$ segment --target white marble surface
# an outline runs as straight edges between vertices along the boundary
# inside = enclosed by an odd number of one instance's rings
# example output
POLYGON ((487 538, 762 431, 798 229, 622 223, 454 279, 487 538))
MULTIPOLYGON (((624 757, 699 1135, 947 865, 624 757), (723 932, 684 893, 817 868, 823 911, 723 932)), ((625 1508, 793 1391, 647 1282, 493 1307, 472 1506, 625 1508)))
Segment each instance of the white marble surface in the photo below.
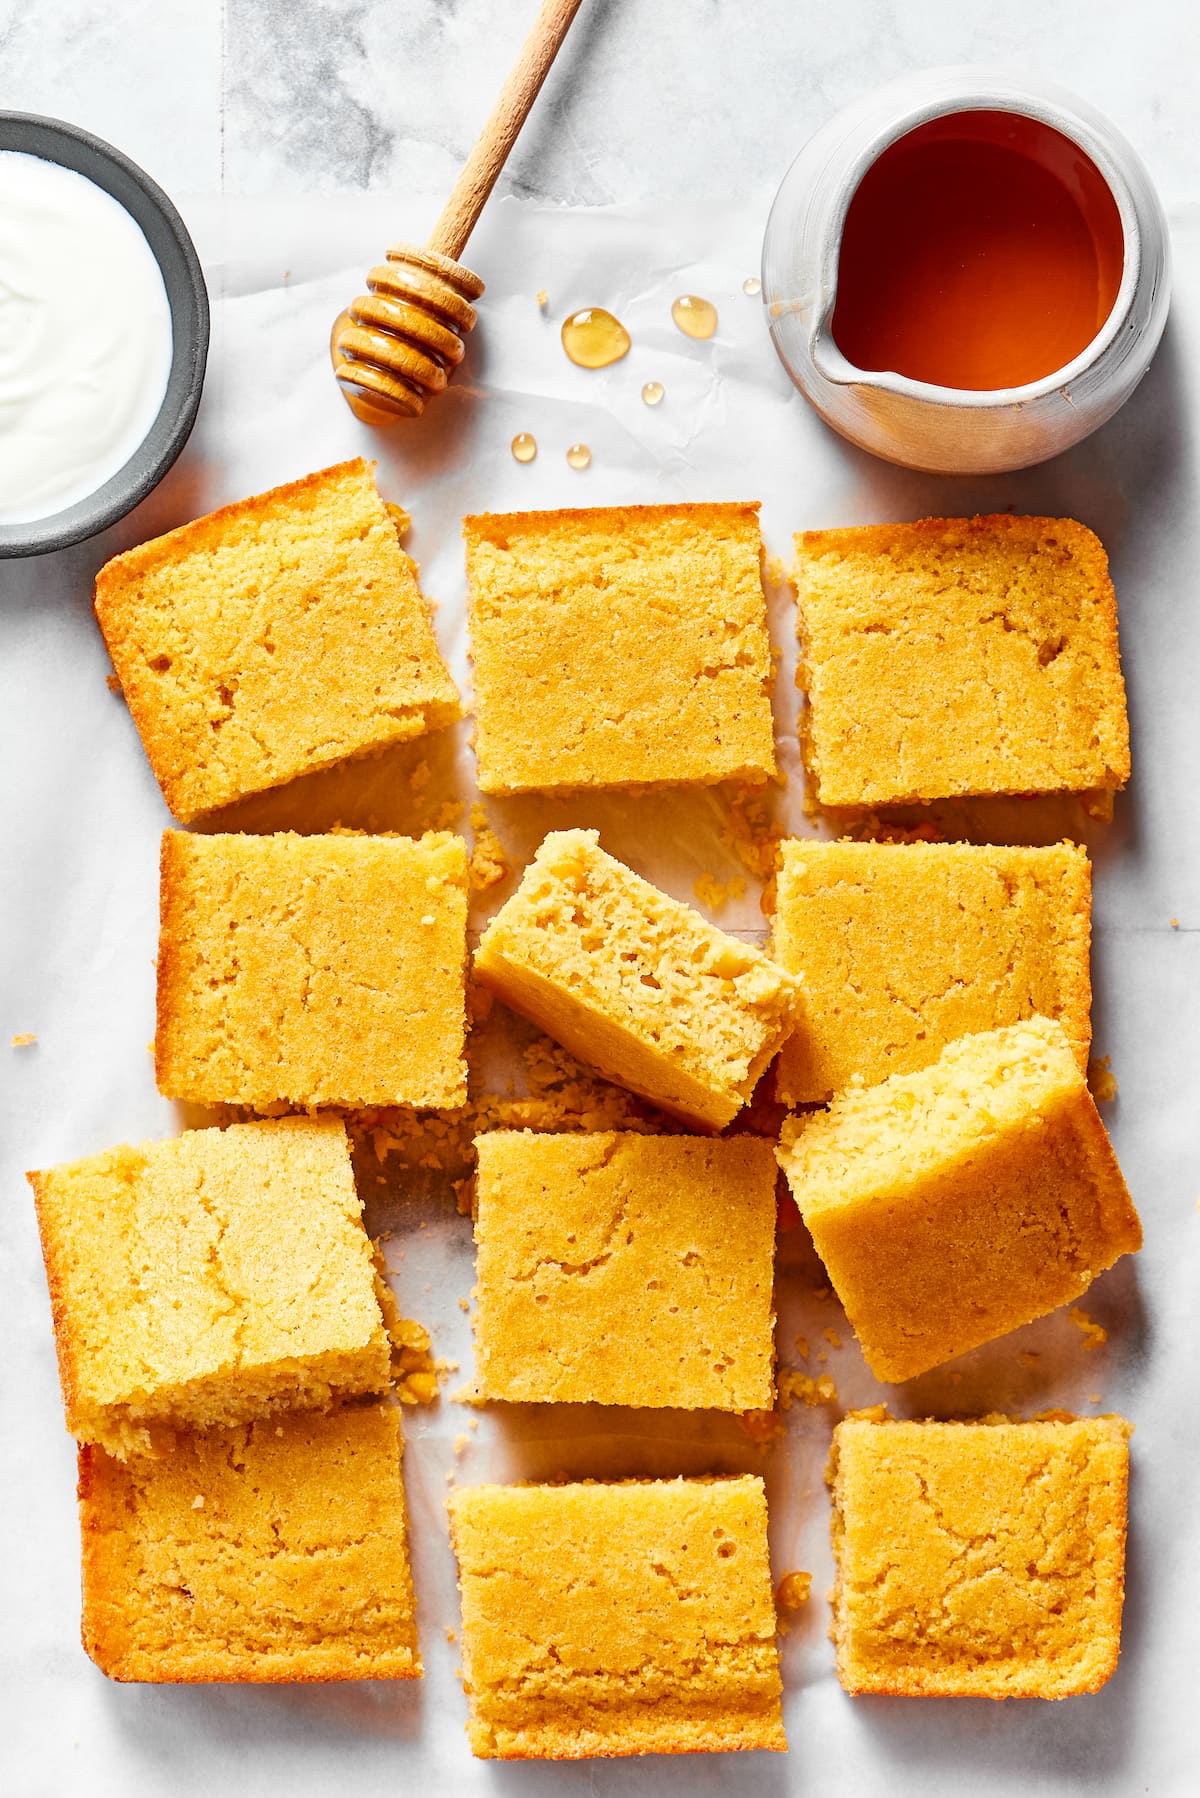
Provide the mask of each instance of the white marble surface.
MULTIPOLYGON (((935 3, 589 0, 472 253, 489 280, 488 313, 456 389, 418 430, 375 443, 350 418, 312 355, 328 317, 390 234, 419 235, 433 218, 532 10, 532 0, 366 0, 362 3, 48 0, 37 9, 0 0, 0 106, 66 116, 112 139, 167 185, 197 232, 216 306, 210 383, 193 445, 156 497, 104 539, 37 563, 0 565, 0 1322, 7 1376, 0 1388, 0 1792, 52 1798, 79 1785, 95 1795, 386 1793, 436 1781, 453 1793, 681 1792, 912 1794, 1188 1793, 1196 1789, 1190 1720, 1200 1640, 1200 1555, 1194 1470, 1199 1263, 1200 929, 1195 571, 1200 562, 1194 434, 1200 335, 1200 169, 1191 87, 1200 33, 1185 7, 935 3), (72 1448, 62 1432, 43 1278, 22 1169, 174 1127, 150 1077, 157 832, 168 822, 123 708, 104 688, 105 658, 87 611, 91 576, 107 554, 201 509, 363 447, 380 452, 383 490, 413 507, 416 550, 456 669, 464 671, 457 519, 465 509, 588 500, 762 495, 769 548, 803 525, 1002 507, 1078 514, 1106 537, 1120 597, 1136 771, 1111 828, 1086 830, 1096 859, 1095 1034, 1122 1087, 1106 1118, 1147 1225, 1146 1251, 1099 1282, 1086 1303, 1111 1336, 1092 1356, 1065 1319, 1049 1320, 963 1362, 963 1383, 921 1382, 898 1398, 908 1410, 1103 1403, 1136 1421, 1130 1581, 1122 1667, 1102 1694, 1056 1706, 847 1700, 833 1678, 820 1595, 829 1573, 821 1473, 830 1423, 825 1411, 791 1413, 786 1446, 768 1459, 776 1566, 813 1566, 816 1598, 784 1646, 790 1757, 559 1768, 478 1766, 463 1744, 442 1498, 462 1415, 449 1403, 411 1427, 408 1475, 427 1677, 422 1691, 375 1685, 310 1690, 114 1688, 79 1651, 72 1448), (741 297, 775 181, 807 132, 861 87, 922 63, 1000 59, 1075 86, 1128 131, 1158 180, 1176 237, 1177 300, 1159 361, 1125 413, 1089 443, 1045 468, 989 481, 932 480, 876 465, 832 439, 783 383, 754 305, 741 297), (597 379, 567 371, 529 297, 543 283, 562 305, 614 299, 635 328, 630 364, 597 379), (709 352, 684 345, 663 319, 667 297, 690 287, 720 295, 723 329, 709 352), (529 425, 544 444, 532 471, 511 463, 508 436, 529 425), (584 487, 560 459, 574 435, 598 451, 584 487), (668 383, 665 407, 646 414, 635 391, 652 374, 668 383), (8 1051, 10 1034, 36 1029, 36 1051, 8 1051), (1036 1371, 1013 1372, 1020 1350, 1042 1355, 1036 1371)), ((500 1429, 485 1420, 462 1479, 606 1466, 634 1472, 755 1463, 733 1428, 611 1415, 570 1436, 547 1412, 500 1429)), ((411 1311, 431 1307, 440 1350, 467 1360, 470 1338, 453 1298, 470 1281, 467 1227, 437 1199, 398 1210, 396 1285, 411 1311)), ((712 809, 693 802, 654 818, 704 846, 656 862, 637 821, 561 806, 684 892, 713 849, 712 809)), ((793 1242, 782 1265, 789 1328, 821 1334, 813 1271, 793 1242)), ((775 594, 780 734, 794 766, 786 607, 775 594)), ((830 1357, 845 1403, 879 1397, 851 1343, 830 1357)), ((496 821, 518 850, 532 839, 533 815, 512 805, 496 821)), ((354 799, 364 814, 382 798, 368 785, 354 799)))

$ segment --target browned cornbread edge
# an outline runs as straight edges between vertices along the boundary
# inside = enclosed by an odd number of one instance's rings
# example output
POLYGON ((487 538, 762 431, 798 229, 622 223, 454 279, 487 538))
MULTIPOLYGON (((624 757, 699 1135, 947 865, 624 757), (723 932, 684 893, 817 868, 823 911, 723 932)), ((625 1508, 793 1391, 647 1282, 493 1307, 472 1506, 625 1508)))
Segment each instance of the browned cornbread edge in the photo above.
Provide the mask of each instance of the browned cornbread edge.
MULTIPOLYGON (((1102 647, 1111 652, 1121 699, 1121 729, 1116 758, 1107 770, 1111 777, 1088 791, 1112 792, 1125 786, 1131 773, 1127 702, 1119 652, 1117 603, 1107 553, 1097 535, 1078 520, 1044 515, 1006 514, 977 514, 967 518, 930 517, 914 521, 804 531, 794 535, 796 556, 810 546, 851 538, 862 546, 882 551, 897 528, 935 538, 949 529, 966 528, 970 533, 994 528, 1010 532, 1019 526, 1050 526, 1071 539, 1096 585, 1098 634, 1102 647)), ((801 582, 794 580, 798 600, 796 617, 798 654, 795 682, 804 699, 797 722, 801 759, 817 807, 851 811, 886 802, 838 796, 826 799, 812 730, 810 694, 813 675, 810 640, 801 582)), ((888 799, 887 804, 926 803, 929 799, 970 795, 915 794, 888 799)))

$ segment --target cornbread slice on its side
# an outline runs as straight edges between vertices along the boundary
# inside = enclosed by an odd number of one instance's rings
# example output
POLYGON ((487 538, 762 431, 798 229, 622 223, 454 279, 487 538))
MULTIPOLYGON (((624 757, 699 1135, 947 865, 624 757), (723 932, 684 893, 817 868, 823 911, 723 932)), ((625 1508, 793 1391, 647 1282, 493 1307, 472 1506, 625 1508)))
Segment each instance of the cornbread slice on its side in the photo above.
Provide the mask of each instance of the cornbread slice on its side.
POLYGON ((387 1391, 390 1349, 375 1292, 373 1263, 354 1183, 346 1132, 340 1120, 285 1118, 197 1131, 137 1148, 123 1146, 80 1162, 29 1175, 36 1197, 68 1427, 81 1440, 101 1443, 116 1456, 168 1446, 173 1429, 235 1423, 287 1407, 326 1407, 335 1397, 387 1391))
POLYGON ((197 835, 168 831, 162 845, 156 1068, 159 1087, 168 1096, 200 1103, 452 1107, 465 1103, 465 996, 467 857, 460 837, 431 833, 418 840, 385 836, 197 835))
POLYGON ((351 1406, 330 1414, 293 1413, 274 1420, 186 1434, 169 1457, 120 1462, 94 1446, 80 1451, 84 1647, 103 1672, 115 1680, 152 1682, 272 1682, 415 1678, 421 1674, 408 1553, 398 1411, 388 1406, 351 1406))
POLYGON ((489 1399, 743 1410, 770 1407, 774 1401, 772 1287, 776 1213, 774 1145, 751 1135, 722 1139, 616 1133, 559 1136, 500 1130, 477 1137, 476 1215, 477 1273, 476 1346, 479 1389, 489 1399))
POLYGON ((803 1018, 776 1063, 776 1093, 785 1104, 823 1102, 857 1075, 867 1084, 928 1065, 956 1037, 1043 1015, 1061 1022, 1081 1069, 1086 1070, 1090 1040, 1090 866, 1085 850, 1071 843, 1035 848, 920 843, 893 844, 788 840, 781 846, 771 949, 776 961, 803 980, 803 1018))
POLYGON ((884 1381, 904 1381, 1077 1298, 1100 1272, 1142 1245, 1140 1224, 1079 1066, 1058 1023, 1037 1019, 964 1037, 948 1046, 933 1066, 865 1088, 853 1086, 835 1098, 828 1111, 786 1123, 778 1155, 799 1208, 874 1374, 884 1381))
POLYGON ((796 680, 809 699, 801 720, 802 748, 820 805, 846 807, 922 801, 951 796, 1115 789, 1125 785, 1130 769, 1125 693, 1119 665, 1116 606, 1105 551, 1091 531, 1072 520, 1002 515, 808 532, 796 537, 800 664, 796 680))
POLYGON ((476 699, 479 784, 485 794, 658 783, 711 783, 732 778, 761 782, 776 772, 770 689, 771 665, 760 564, 762 551, 757 504, 674 504, 468 517, 464 523, 476 699))
POLYGON ((440 655, 414 563, 400 550, 394 523, 377 492, 369 465, 359 458, 223 509, 112 559, 96 577, 95 609, 118 679, 167 804, 184 821, 304 774, 444 726, 461 715, 458 693, 440 655))
POLYGON ((598 1756, 786 1748, 762 1479, 743 1478, 458 1489, 448 1500, 462 1602, 462 1645, 470 1746, 478 1758, 567 1760, 598 1756))
POLYGON ((597 831, 575 830, 548 834, 514 894, 491 921, 479 944, 474 963, 477 978, 599 1072, 689 1122, 721 1128, 736 1116, 791 1028, 799 985, 758 950, 724 934, 688 907, 668 897, 599 848, 597 831))
POLYGON ((1100 1689, 1118 1665, 1123 1597, 1130 1425, 1117 1416, 1062 1421, 895 1422, 868 1414, 845 1418, 835 1430, 828 1476, 833 1502, 832 1536, 837 1570, 833 1603, 838 1675, 847 1692, 913 1696, 1061 1698, 1100 1689))

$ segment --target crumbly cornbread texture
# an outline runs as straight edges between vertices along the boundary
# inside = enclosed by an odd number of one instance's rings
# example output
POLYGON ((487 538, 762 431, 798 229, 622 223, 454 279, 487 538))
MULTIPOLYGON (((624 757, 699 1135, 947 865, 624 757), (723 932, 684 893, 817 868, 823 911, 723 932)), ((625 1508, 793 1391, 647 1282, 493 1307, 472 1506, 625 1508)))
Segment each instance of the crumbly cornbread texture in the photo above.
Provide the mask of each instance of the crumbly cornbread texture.
POLYGON ((370 1246, 362 1225, 346 1134, 341 1120, 286 1118, 183 1133, 179 1138, 126 1147, 32 1175, 51 1298, 68 1428, 82 1440, 102 1443, 116 1455, 164 1445, 173 1428, 238 1422, 286 1407, 324 1407, 339 1395, 384 1392, 389 1383, 389 1346, 377 1298, 370 1246))
POLYGON ((763 780, 776 771, 770 689, 771 665, 763 588, 757 504, 676 504, 470 517, 464 520, 481 791, 493 793, 635 784, 763 780))
POLYGON ((564 1760, 600 1756, 786 1747, 780 1708, 781 1685, 767 1547, 765 1492, 760 1478, 461 1488, 449 1500, 462 1603, 464 1683, 469 1703, 468 1737, 480 1758, 564 1760))
POLYGON ((832 1532, 837 1571, 833 1602, 838 1674, 847 1692, 905 1696, 1062 1697, 1098 1690, 1115 1670, 1119 1652, 1125 1552, 1129 1426, 1118 1416, 1058 1421, 900 1422, 851 1415, 836 1428, 828 1475, 833 1501, 832 1532))
POLYGON ((170 1097, 210 1104, 399 1105, 453 1107, 465 1101, 466 848, 459 837, 437 833, 414 839, 381 836, 197 835, 168 831, 162 843, 156 1066, 159 1088, 170 1097))
POLYGON ((418 1677, 421 1670, 407 1546, 399 1413, 389 1406, 350 1406, 329 1414, 291 1413, 274 1420, 186 1434, 169 1457, 118 1461, 94 1446, 81 1449, 79 1490, 83 1555, 83 1642, 94 1662, 114 1680, 151 1682, 274 1682, 418 1677))
POLYGON ((1140 1224, 1087 1086, 1060 1025, 1037 1017, 1029 1022, 962 1037, 927 1068, 868 1088, 853 1086, 834 1098, 828 1111, 785 1123, 779 1154, 794 1197, 872 1370, 880 1380, 903 1381, 1077 1298, 1100 1272, 1141 1245, 1140 1224))
POLYGON ((1090 865, 1084 849, 1069 843, 1033 848, 961 844, 788 841, 781 846, 771 951, 778 962, 803 980, 802 1020, 782 1050, 775 1071, 777 1094, 785 1104, 823 1102, 857 1075, 867 1084, 928 1065, 955 1038, 1041 1015, 1059 1020, 1084 1071, 1090 1042, 1090 865))
POLYGON ((800 665, 796 679, 809 698, 801 723, 802 747, 819 804, 836 807, 911 802, 950 796, 1119 788, 1130 772, 1125 692, 1119 665, 1116 606, 1105 551, 1092 532, 1073 520, 1000 515, 806 532, 796 538, 800 665))
POLYGON ((773 1399, 773 1262, 776 1210, 773 1144, 752 1136, 716 1139, 617 1133, 560 1136, 501 1130, 478 1137, 476 1186, 477 1302, 475 1321, 478 1384, 483 1398, 741 1410, 770 1406, 773 1399))
POLYGON ((759 950, 722 933, 690 908, 668 897, 599 848, 597 831, 572 830, 547 835, 514 894, 491 922, 478 945, 474 966, 479 979, 596 1070, 688 1121, 722 1128, 736 1116, 792 1026, 798 984, 759 950))
POLYGON ((114 558, 97 575, 94 606, 118 679, 167 804, 185 821, 257 791, 448 724, 461 715, 458 694, 437 647, 428 607, 365 461, 358 458, 228 507, 114 558))

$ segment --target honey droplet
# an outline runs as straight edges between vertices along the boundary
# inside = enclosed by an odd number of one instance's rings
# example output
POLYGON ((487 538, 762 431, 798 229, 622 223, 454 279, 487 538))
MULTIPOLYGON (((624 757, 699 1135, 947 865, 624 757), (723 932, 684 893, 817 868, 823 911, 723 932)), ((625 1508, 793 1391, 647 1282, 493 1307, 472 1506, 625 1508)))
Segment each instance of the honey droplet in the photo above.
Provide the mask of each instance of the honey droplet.
POLYGON ((602 368, 624 357, 631 347, 631 339, 625 328, 615 316, 603 308, 586 308, 570 314, 561 327, 561 339, 568 358, 579 367, 602 368))
POLYGON ((589 467, 592 459, 590 448, 585 443, 577 443, 570 446, 566 452, 566 459, 570 467, 577 470, 583 470, 589 467))
POLYGON ((718 315, 716 307, 709 301, 695 295, 682 295, 674 301, 671 308, 671 316, 678 329, 691 338, 701 340, 711 338, 717 329, 718 315))
POLYGON ((757 276, 749 276, 743 281, 742 290, 744 294, 751 297, 761 294, 761 279, 757 276))
POLYGON ((538 448, 536 440, 533 435, 527 432, 522 432, 514 436, 511 442, 511 452, 514 458, 520 463, 529 463, 536 457, 538 448))
POLYGON ((650 407, 657 407, 665 397, 665 387, 657 380, 651 380, 644 384, 641 395, 643 402, 650 407))
POLYGON ((538 307, 544 312, 547 308, 549 303, 549 298, 547 290, 543 288, 537 291, 536 299, 538 307))

